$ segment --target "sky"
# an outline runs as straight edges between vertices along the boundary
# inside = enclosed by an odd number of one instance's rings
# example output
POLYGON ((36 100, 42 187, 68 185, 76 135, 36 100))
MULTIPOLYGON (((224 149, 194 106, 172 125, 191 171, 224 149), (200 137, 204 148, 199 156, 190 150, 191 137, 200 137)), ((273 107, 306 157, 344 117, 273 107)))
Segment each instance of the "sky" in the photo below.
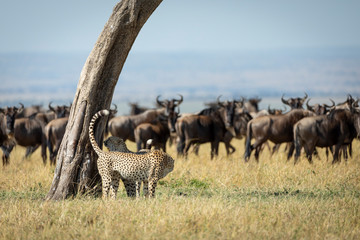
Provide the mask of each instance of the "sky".
MULTIPOLYGON (((115 89, 114 98, 120 101, 137 101, 143 97, 154 99, 157 95, 176 96, 180 91, 186 98, 211 99, 219 95, 231 97, 248 96, 273 96, 280 105, 279 99, 283 93, 295 97, 303 95, 305 91, 314 96, 345 98, 348 93, 360 96, 360 0, 163 0, 141 30, 131 50, 115 89)), ((0 17, 0 105, 17 103, 21 100, 44 102, 52 100, 68 102, 74 95, 81 70, 118 0, 64 0, 60 1, 46 0, 1 0, 0 17)))
MULTIPOLYGON (((156 51, 165 52, 188 51, 235 51, 298 48, 343 47, 360 47, 360 31, 358 30, 360 21, 360 0, 303 0, 299 1, 285 0, 164 0, 150 18, 141 31, 131 51, 156 51)), ((90 52, 117 1, 111 0, 65 0, 61 1, 41 0, 2 0, 0 11, 0 53, 8 52, 90 52)))

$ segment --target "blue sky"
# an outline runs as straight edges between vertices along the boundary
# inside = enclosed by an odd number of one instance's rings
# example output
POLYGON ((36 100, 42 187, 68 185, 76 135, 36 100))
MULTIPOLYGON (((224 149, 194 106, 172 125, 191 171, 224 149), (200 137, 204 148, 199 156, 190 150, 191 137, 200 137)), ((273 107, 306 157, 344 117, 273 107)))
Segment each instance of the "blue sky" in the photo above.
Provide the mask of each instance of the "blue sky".
MULTIPOLYGON (((349 47, 360 47, 360 31, 358 31, 360 20, 360 0, 303 0, 299 1, 279 0, 164 0, 142 29, 133 47, 133 51, 213 51, 256 50, 290 48, 349 47)), ((53 1, 45 0, 6 0, 1 3, 0 14, 0 52, 90 52, 95 42, 117 1, 111 0, 102 1, 98 0, 53 1)))

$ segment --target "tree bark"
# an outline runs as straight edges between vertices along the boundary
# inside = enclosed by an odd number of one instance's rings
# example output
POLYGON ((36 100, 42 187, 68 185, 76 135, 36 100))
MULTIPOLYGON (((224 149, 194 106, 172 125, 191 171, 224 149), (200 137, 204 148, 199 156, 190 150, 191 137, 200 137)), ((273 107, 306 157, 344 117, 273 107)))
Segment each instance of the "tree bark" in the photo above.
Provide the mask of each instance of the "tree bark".
MULTIPOLYGON (((113 12, 98 39, 83 68, 80 77, 76 93, 72 105, 69 119, 65 134, 59 151, 57 157, 57 162, 51 187, 46 198, 48 200, 61 200, 76 195, 79 191, 83 192, 91 190, 100 180, 96 165, 97 155, 93 150, 89 140, 88 133, 89 122, 94 114, 101 109, 109 109, 111 104, 114 90, 125 61, 132 46, 140 30, 152 13, 158 7, 162 0, 123 0, 114 7, 113 12)), ((100 121, 95 130, 95 136, 98 142, 102 143, 104 125, 105 121, 100 121)))

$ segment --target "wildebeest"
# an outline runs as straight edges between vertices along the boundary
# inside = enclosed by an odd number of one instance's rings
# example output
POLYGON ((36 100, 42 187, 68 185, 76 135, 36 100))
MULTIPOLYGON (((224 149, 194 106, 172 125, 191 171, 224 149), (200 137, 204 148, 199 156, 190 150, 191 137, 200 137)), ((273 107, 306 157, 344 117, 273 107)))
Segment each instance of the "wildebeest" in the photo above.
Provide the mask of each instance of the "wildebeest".
POLYGON ((152 138, 151 145, 158 149, 163 149, 163 151, 166 151, 166 143, 170 136, 170 133, 176 133, 175 126, 177 120, 180 116, 179 112, 172 111, 166 116, 160 115, 158 119, 150 123, 143 123, 137 126, 134 133, 138 151, 145 148, 148 140, 152 138))
POLYGON ((165 99, 167 100, 160 101, 160 96, 161 95, 157 96, 156 101, 159 106, 165 108, 166 110, 166 114, 167 116, 170 112, 174 112, 176 107, 178 107, 183 101, 183 96, 179 94, 180 98, 181 99, 176 99, 174 98, 170 100, 165 99))
POLYGON ((20 104, 23 109, 22 111, 17 114, 16 113, 16 118, 19 118, 28 117, 36 113, 43 112, 45 112, 43 108, 41 108, 43 107, 39 105, 35 105, 28 107, 24 107, 24 106, 21 102, 20 104))
POLYGON ((247 102, 246 100, 243 104, 243 108, 249 112, 250 113, 257 113, 259 110, 259 106, 258 108, 259 102, 263 99, 256 97, 254 98, 250 98, 247 102))
POLYGON ((51 101, 48 105, 50 111, 54 112, 56 116, 55 117, 55 118, 59 118, 68 117, 69 115, 71 106, 61 105, 60 105, 53 107, 51 105, 51 101))
MULTIPOLYGON (((264 116, 250 120, 247 126, 247 133, 245 155, 244 154, 245 162, 249 160, 252 150, 255 149, 255 157, 258 162, 258 160, 260 151, 262 144, 269 140, 276 144, 287 142, 293 143, 293 127, 296 122, 305 117, 312 116, 316 115, 312 112, 307 110, 299 109, 294 109, 287 113, 282 115, 272 115, 264 116), (251 139, 254 138, 255 140, 254 144, 251 144, 251 139)), ((293 152, 294 148, 293 144, 291 144, 288 155, 288 159, 290 158, 293 152)))
POLYGON ((333 163, 339 162, 339 151, 342 146, 345 145, 351 144, 352 140, 358 136, 360 132, 360 112, 359 108, 351 108, 350 110, 344 109, 334 109, 327 115, 320 115, 320 116, 304 118, 294 125, 293 131, 295 147, 296 151, 295 156, 295 163, 297 162, 300 155, 301 146, 302 148, 303 146, 310 164, 312 161, 312 155, 316 147, 330 147, 335 146, 335 149, 333 153, 333 163))
POLYGON ((166 109, 164 108, 160 109, 148 110, 142 113, 137 115, 125 116, 118 116, 111 119, 108 124, 109 132, 110 132, 112 136, 116 136, 123 139, 124 141, 129 140, 134 142, 135 140, 134 131, 136 127, 142 123, 146 123, 151 122, 158 118, 161 115, 165 116, 165 113, 166 109))
POLYGON ((50 101, 49 106, 50 112, 46 113, 41 112, 35 113, 29 117, 19 118, 15 119, 14 132, 14 137, 17 144, 27 148, 26 151, 25 158, 29 157, 40 145, 41 147, 41 154, 44 164, 46 164, 46 144, 45 127, 49 122, 55 118, 68 116, 69 114, 70 107, 64 105, 60 106, 52 107, 50 101))
POLYGON ((15 144, 13 140, 9 137, 9 135, 13 135, 14 131, 15 118, 17 114, 21 112, 23 110, 22 106, 20 109, 16 107, 8 107, 4 108, 0 108, 0 146, 3 152, 2 161, 3 161, 3 165, 5 165, 9 164, 9 156, 11 151, 15 144))
POLYGON ((175 130, 174 126, 178 115, 176 112, 172 112, 168 117, 161 116, 155 121, 151 123, 143 123, 139 125, 135 128, 135 139, 137 146, 137 150, 139 151, 142 149, 146 148, 146 144, 149 139, 152 139, 152 145, 157 149, 163 149, 163 151, 166 151, 166 143, 170 136, 170 128, 173 132, 175 130))
POLYGON ((222 142, 224 142, 226 150, 227 155, 234 153, 236 149, 230 143, 233 138, 242 139, 246 134, 247 126, 248 122, 252 119, 252 117, 248 111, 243 108, 242 108, 235 110, 235 111, 233 123, 233 127, 234 131, 227 131, 224 136, 222 140, 222 142))
POLYGON ((66 128, 68 121, 69 117, 65 117, 61 118, 58 118, 51 121, 46 125, 44 130, 46 139, 46 144, 48 148, 50 157, 50 163, 51 165, 55 165, 56 158, 58 150, 59 150, 61 142, 65 133, 66 128))
POLYGON ((46 164, 46 140, 44 132, 44 128, 47 123, 40 120, 36 118, 36 113, 31 116, 26 118, 20 118, 15 120, 14 131, 14 137, 18 145, 22 146, 27 147, 25 157, 29 157, 40 145, 41 147, 41 154, 44 164, 46 164))
POLYGON ((233 123, 235 110, 235 101, 223 103, 219 102, 219 98, 217 99, 221 108, 215 109, 206 109, 202 111, 198 114, 189 115, 185 116, 178 120, 176 124, 176 130, 179 140, 177 148, 178 150, 178 154, 183 154, 186 156, 189 149, 192 144, 198 143, 202 143, 211 142, 211 159, 218 154, 218 149, 219 143, 223 140, 224 136, 228 129, 233 127, 233 123))
POLYGON ((148 110, 142 113, 137 115, 125 116, 119 116, 115 117, 109 121, 108 125, 111 135, 116 136, 123 139, 124 141, 128 140, 135 141, 134 131, 136 127, 142 123, 149 123, 155 120, 161 116, 167 117, 171 112, 175 111, 175 107, 178 107, 183 100, 183 98, 180 94, 181 98, 178 100, 176 99, 160 101, 159 99, 160 97, 159 95, 156 100, 159 105, 163 106, 163 108, 159 109, 148 110))
POLYGON ((344 102, 340 103, 338 103, 335 107, 335 109, 345 109, 350 110, 354 104, 354 107, 358 107, 358 101, 354 101, 356 100, 349 94, 347 98, 344 102))
POLYGON ((295 98, 290 98, 286 100, 284 98, 284 94, 282 95, 281 100, 284 104, 290 106, 291 109, 302 109, 303 104, 307 98, 308 96, 305 92, 305 96, 302 98, 299 97, 295 98))

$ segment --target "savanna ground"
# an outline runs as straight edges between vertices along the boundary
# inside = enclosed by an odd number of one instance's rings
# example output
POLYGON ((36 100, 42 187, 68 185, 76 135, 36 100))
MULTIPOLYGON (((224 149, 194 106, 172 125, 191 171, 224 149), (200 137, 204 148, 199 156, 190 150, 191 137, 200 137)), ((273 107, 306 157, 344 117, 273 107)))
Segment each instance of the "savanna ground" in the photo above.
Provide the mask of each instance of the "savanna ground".
MULTIPOLYGON (((225 157, 224 145, 220 144, 220 156, 211 162, 209 152, 210 144, 200 146, 200 156, 190 154, 187 160, 176 157, 175 148, 169 148, 169 152, 176 160, 174 171, 161 181, 158 186, 155 199, 138 199, 134 200, 127 198, 123 186, 120 190, 117 200, 104 201, 99 197, 88 195, 56 202, 44 200, 52 182, 54 167, 43 166, 39 151, 28 159, 22 160, 25 149, 17 146, 11 157, 11 164, 5 168, 0 166, 0 239, 360 239, 360 141, 353 142, 353 157, 349 161, 334 165, 326 159, 324 150, 320 150, 320 159, 314 159, 314 164, 310 165, 304 157, 294 167, 293 160, 286 162, 286 155, 282 147, 278 153, 271 157, 267 148, 261 153, 259 165, 252 156, 249 163, 244 163, 243 157, 244 149, 244 141, 234 140, 233 144, 238 150, 230 157, 225 157)), ((128 143, 130 148, 135 150, 135 144, 128 143)))

